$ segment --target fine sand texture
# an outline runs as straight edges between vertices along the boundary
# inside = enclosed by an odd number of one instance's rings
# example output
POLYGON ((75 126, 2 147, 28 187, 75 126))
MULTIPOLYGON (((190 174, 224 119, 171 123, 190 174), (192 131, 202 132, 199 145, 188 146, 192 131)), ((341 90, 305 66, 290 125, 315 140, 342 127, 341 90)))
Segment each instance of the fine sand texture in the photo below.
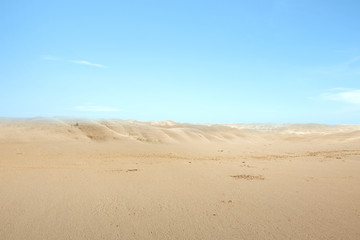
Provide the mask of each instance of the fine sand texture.
POLYGON ((144 122, 125 120, 33 119, 4 119, 0 120, 0 240, 53 239, 217 239, 360 239, 360 125, 276 124, 189 124, 170 121, 155 122, 144 122))

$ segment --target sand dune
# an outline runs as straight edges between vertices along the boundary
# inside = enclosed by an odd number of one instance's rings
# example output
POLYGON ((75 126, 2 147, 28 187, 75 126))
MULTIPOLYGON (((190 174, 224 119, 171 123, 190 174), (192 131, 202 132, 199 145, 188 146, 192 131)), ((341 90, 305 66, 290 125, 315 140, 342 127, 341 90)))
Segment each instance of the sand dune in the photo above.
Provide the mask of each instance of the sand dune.
POLYGON ((303 138, 324 137, 324 139, 328 139, 332 137, 336 140, 343 135, 345 140, 353 137, 358 139, 360 131, 360 126, 356 125, 340 125, 300 124, 196 124, 178 123, 171 121, 154 121, 148 122, 116 120, 103 120, 39 119, 0 119, 0 129, 2 133, 0 137, 0 141, 7 142, 11 141, 18 142, 42 140, 50 141, 71 140, 106 141, 115 141, 119 140, 128 141, 134 141, 158 143, 179 143, 192 141, 201 142, 228 142, 232 143, 251 138, 260 138, 265 139, 274 138, 283 139, 300 136, 303 138))
POLYGON ((280 124, 192 124, 169 121, 156 121, 146 122, 110 119, 98 120, 70 119, 0 119, 0 225, 0 239, 360 239, 360 125, 280 124))

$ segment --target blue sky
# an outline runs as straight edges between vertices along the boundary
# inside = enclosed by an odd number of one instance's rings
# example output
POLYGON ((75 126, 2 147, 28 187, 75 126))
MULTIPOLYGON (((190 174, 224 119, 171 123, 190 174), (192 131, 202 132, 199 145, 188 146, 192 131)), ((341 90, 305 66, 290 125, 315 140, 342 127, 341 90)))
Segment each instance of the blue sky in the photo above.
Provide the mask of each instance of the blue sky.
POLYGON ((135 1, 30 1, 2 0, 0 11, 0 117, 56 117, 114 118, 146 120, 164 120, 169 119, 177 121, 230 123, 239 122, 285 122, 343 124, 360 124, 360 1, 308 1, 304 0, 228 1, 135 1))

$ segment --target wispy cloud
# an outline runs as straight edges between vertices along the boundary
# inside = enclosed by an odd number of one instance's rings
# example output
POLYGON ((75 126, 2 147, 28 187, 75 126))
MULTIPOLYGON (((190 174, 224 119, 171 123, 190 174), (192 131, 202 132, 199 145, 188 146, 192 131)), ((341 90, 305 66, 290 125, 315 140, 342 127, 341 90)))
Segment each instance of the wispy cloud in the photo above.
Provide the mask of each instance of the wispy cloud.
POLYGON ((360 56, 357 56, 355 57, 351 59, 350 59, 344 63, 344 65, 349 66, 355 63, 360 61, 360 56))
POLYGON ((328 75, 340 77, 349 76, 356 76, 360 75, 360 56, 357 56, 353 57, 338 63, 338 64, 326 66, 319 67, 310 71, 313 73, 328 76, 330 76, 328 75))
POLYGON ((79 111, 97 112, 117 112, 121 110, 116 108, 110 107, 108 107, 96 105, 89 105, 85 106, 76 106, 75 109, 79 111))
POLYGON ((56 61, 59 59, 57 57, 50 55, 46 55, 42 56, 43 61, 44 60, 51 61, 56 61))
POLYGON ((72 62, 76 64, 86 65, 100 68, 106 68, 108 67, 101 64, 98 64, 94 63, 84 60, 73 60, 72 62))
MULTIPOLYGON (((95 63, 84 60, 71 60, 70 62, 77 64, 91 66, 99 68, 107 68, 107 66, 100 64, 95 63)), ((51 55, 43 55, 42 58, 43 60, 50 61, 57 61, 61 60, 61 59, 55 56, 51 55)), ((65 61, 67 61, 66 59, 65 61)))
POLYGON ((332 89, 327 92, 322 94, 321 97, 326 100, 336 101, 341 102, 358 105, 360 105, 360 89, 353 89, 339 88, 335 88, 337 89, 332 89))

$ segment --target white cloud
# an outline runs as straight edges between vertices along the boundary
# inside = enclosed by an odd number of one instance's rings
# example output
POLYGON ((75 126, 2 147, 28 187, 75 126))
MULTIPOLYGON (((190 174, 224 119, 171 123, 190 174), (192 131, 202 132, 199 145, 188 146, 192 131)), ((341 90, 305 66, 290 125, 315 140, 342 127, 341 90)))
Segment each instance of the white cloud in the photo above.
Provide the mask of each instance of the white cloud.
POLYGON ((111 107, 100 106, 96 105, 89 105, 87 106, 76 106, 75 109, 79 111, 97 112, 116 112, 120 111, 119 109, 111 107))
POLYGON ((360 89, 350 89, 342 88, 338 88, 336 89, 332 89, 332 91, 330 92, 324 93, 321 95, 323 99, 328 100, 343 102, 347 103, 352 104, 360 105, 360 89))
POLYGON ((78 64, 92 66, 100 68, 105 68, 107 67, 101 64, 98 64, 83 60, 73 60, 72 62, 76 64, 78 64))

